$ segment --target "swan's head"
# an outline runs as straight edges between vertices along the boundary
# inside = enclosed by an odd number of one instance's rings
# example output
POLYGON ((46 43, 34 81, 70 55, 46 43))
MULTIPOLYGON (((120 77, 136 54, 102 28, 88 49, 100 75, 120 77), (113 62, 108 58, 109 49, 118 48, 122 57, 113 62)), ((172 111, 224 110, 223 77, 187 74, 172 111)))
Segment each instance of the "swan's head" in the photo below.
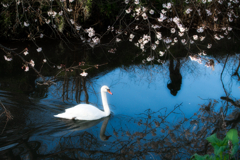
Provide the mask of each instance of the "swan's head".
POLYGON ((101 87, 101 91, 103 92, 107 92, 112 95, 112 93, 109 88, 109 87, 105 85, 101 87))

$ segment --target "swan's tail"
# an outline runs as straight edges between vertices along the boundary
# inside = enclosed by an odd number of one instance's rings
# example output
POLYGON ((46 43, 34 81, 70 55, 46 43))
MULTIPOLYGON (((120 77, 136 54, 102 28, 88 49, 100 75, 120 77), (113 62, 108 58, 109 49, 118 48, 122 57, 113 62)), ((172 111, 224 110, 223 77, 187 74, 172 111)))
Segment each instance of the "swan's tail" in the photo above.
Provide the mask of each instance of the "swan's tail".
POLYGON ((61 114, 54 115, 54 117, 64 118, 67 119, 71 119, 75 118, 70 115, 65 113, 61 113, 61 114))

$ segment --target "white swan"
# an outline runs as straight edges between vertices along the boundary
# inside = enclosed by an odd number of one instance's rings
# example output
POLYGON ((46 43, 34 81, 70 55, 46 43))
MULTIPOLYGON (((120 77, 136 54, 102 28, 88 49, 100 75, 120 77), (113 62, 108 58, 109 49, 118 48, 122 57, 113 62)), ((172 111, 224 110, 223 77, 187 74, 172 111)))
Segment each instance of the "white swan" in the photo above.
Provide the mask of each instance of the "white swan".
POLYGON ((110 110, 107 101, 106 92, 110 93, 112 96, 112 94, 110 91, 109 87, 104 85, 104 86, 101 87, 101 94, 104 111, 100 110, 96 107, 92 105, 88 104, 80 104, 73 107, 65 110, 65 112, 57 115, 54 115, 54 117, 64 118, 69 119, 88 120, 96 120, 101 118, 106 117, 110 115, 110 110))

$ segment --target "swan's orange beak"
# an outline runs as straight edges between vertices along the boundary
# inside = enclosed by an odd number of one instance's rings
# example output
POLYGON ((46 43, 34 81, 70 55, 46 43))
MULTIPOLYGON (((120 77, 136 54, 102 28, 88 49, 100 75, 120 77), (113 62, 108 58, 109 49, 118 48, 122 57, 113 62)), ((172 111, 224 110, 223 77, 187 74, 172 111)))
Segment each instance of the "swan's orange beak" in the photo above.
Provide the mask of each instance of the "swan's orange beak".
POLYGON ((107 92, 112 95, 113 95, 111 91, 110 90, 109 88, 107 91, 107 92))

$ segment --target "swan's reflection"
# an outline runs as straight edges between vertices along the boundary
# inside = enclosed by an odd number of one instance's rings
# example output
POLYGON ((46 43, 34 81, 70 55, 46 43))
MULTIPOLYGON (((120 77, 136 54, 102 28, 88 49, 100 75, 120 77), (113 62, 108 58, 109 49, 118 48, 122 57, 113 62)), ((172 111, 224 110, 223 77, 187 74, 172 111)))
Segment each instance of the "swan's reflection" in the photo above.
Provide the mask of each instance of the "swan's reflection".
POLYGON ((106 136, 105 133, 109 119, 110 119, 110 116, 106 117, 96 120, 90 121, 85 121, 73 120, 74 122, 70 129, 70 130, 75 131, 85 130, 90 128, 98 124, 102 121, 103 121, 100 132, 100 138, 103 142, 104 141, 108 140, 111 136, 112 135, 106 136))
POLYGON ((60 119, 56 122, 58 122, 57 126, 55 125, 54 129, 51 129, 51 134, 50 132, 46 133, 49 134, 53 136, 62 136, 66 135, 66 136, 75 132, 79 131, 83 131, 91 128, 97 125, 101 122, 103 121, 100 132, 100 138, 103 142, 104 141, 108 140, 111 136, 112 135, 106 136, 105 133, 110 116, 95 120, 90 121, 82 120, 74 120, 60 119), (59 121, 63 122, 64 123, 59 123, 59 121))

